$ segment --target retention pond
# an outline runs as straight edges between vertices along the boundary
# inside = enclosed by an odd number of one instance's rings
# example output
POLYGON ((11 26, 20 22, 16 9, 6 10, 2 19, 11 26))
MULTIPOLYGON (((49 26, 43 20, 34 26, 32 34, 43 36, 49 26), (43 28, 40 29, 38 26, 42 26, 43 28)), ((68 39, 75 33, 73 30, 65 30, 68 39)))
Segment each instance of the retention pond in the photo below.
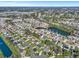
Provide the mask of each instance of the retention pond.
POLYGON ((10 57, 12 53, 8 46, 7 46, 3 40, 2 36, 1 38, 0 36, 0 49, 4 56, 5 57, 10 57))
POLYGON ((69 36, 71 34, 60 29, 53 27, 48 29, 49 31, 57 33, 64 36, 69 36))

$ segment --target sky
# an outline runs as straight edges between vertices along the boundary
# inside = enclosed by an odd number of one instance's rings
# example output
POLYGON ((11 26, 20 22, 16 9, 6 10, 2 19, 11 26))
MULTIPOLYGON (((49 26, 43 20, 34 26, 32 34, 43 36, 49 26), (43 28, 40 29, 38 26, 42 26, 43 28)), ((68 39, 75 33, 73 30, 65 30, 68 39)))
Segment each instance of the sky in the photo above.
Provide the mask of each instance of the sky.
POLYGON ((79 7, 79 1, 0 1, 0 7, 3 6, 1 7, 6 6, 19 6, 30 7, 28 6, 35 7, 42 7, 42 6, 46 7, 44 6, 49 7, 79 7))

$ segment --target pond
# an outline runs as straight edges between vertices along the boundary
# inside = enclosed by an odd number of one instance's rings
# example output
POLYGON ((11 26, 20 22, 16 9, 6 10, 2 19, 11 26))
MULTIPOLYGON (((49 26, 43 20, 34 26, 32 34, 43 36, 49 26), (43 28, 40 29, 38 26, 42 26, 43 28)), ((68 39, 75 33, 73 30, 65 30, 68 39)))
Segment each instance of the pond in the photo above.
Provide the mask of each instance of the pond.
POLYGON ((12 53, 8 46, 7 46, 3 40, 2 36, 1 38, 0 36, 0 49, 3 54, 4 57, 10 57, 12 53))
POLYGON ((71 34, 60 29, 53 27, 48 29, 49 31, 57 33, 64 36, 69 36, 71 34))

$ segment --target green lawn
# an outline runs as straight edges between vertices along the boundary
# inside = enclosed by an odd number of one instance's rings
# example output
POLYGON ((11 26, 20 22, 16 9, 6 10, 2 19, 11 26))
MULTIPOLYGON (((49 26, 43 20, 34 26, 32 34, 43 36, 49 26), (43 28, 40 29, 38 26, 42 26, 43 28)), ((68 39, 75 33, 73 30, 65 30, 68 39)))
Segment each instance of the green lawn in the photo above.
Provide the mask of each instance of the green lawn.
POLYGON ((3 54, 0 50, 0 58, 3 58, 3 54))

